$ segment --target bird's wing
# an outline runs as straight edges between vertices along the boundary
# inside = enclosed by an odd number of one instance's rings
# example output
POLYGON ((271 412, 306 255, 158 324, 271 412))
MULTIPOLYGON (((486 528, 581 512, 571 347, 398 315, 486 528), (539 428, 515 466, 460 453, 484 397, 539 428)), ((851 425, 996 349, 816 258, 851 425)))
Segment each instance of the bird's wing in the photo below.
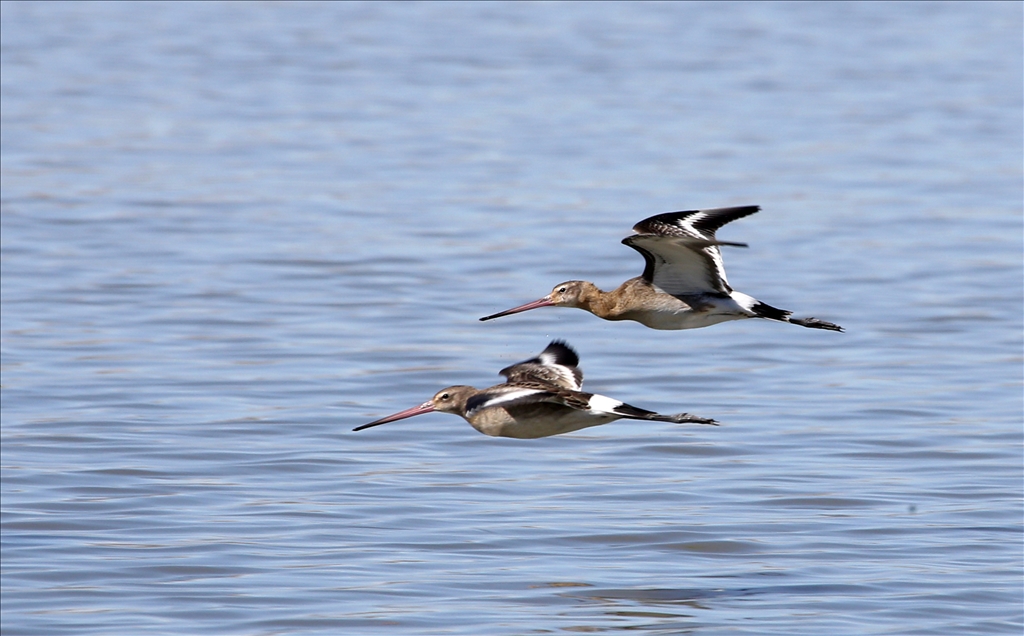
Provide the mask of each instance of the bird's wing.
POLYGON ((740 206, 736 207, 671 212, 659 214, 640 221, 633 227, 634 231, 640 234, 653 234, 667 236, 686 236, 697 239, 715 241, 715 232, 727 223, 760 211, 760 206, 740 206))
POLYGON ((578 391, 582 387, 583 373, 578 367, 579 359, 575 351, 564 341, 554 339, 542 353, 535 357, 502 369, 499 373, 507 378, 507 385, 523 385, 536 383, 559 388, 578 391))
POLYGON ((491 407, 501 407, 507 409, 514 409, 542 404, 554 404, 580 411, 584 411, 596 415, 609 415, 628 418, 667 421, 678 421, 675 416, 665 416, 633 406, 606 396, 562 388, 543 383, 525 383, 516 385, 508 384, 498 385, 471 397, 467 403, 466 418, 485 409, 491 407))
POLYGON ((715 231, 728 222, 758 212, 759 206, 737 207, 675 212, 656 215, 639 222, 632 228, 637 234, 623 239, 623 243, 637 250, 646 260, 642 278, 667 293, 674 295, 704 294, 708 293, 729 294, 732 290, 728 283, 719 247, 721 245, 746 246, 741 243, 719 242, 715 236, 715 231))
POLYGON ((562 394, 571 392, 556 386, 545 383, 523 383, 521 384, 504 384, 489 388, 469 398, 466 404, 466 414, 467 418, 485 409, 492 407, 501 407, 505 408, 532 405, 542 403, 565 403, 565 399, 562 394))

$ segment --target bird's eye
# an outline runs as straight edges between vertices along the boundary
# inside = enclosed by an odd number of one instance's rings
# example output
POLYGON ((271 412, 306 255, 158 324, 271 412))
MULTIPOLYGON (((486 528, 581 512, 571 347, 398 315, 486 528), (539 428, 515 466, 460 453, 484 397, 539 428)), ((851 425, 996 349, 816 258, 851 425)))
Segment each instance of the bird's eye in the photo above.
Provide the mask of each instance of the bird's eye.
POLYGON ((445 393, 440 396, 441 401, 442 400, 446 400, 450 399, 450 395, 447 393, 445 393))
POLYGON ((567 287, 561 287, 560 289, 559 287, 558 293, 566 293, 567 289, 567 287))

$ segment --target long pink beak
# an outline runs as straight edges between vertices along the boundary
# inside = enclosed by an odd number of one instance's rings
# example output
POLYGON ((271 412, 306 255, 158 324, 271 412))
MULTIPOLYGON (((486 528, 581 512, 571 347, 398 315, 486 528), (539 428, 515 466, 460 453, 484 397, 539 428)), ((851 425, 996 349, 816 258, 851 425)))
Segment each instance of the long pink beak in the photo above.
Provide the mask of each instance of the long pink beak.
POLYGON ((479 321, 484 321, 512 314, 518 313, 537 308, 549 306, 553 306, 554 304, 548 297, 544 297, 535 301, 530 302, 520 306, 491 315, 480 318, 479 321))
POLYGON ((363 425, 357 427, 352 431, 358 431, 386 423, 408 418, 418 415, 434 411, 435 408, 432 402, 428 401, 418 406, 410 408, 363 425))

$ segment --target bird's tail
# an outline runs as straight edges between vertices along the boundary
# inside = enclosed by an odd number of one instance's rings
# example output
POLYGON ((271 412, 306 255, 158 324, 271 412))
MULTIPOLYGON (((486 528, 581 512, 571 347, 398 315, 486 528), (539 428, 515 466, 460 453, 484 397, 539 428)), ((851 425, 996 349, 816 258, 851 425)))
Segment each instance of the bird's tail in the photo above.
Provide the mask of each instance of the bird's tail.
POLYGON ((715 420, 696 416, 685 413, 670 415, 663 415, 623 403, 615 408, 614 412, 625 418, 641 420, 670 422, 675 423, 692 423, 712 425, 719 425, 715 420))
POLYGON ((806 318, 795 318, 791 317, 792 312, 774 307, 760 301, 755 300, 748 307, 757 317, 784 322, 810 328, 821 329, 841 332, 844 331, 842 327, 833 323, 817 319, 812 317, 806 318))

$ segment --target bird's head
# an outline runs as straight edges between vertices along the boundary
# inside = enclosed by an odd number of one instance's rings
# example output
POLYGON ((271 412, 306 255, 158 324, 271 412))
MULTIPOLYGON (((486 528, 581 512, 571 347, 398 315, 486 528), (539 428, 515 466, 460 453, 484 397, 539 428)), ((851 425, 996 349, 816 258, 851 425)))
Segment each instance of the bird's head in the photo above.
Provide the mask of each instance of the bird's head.
POLYGON ((484 321, 537 308, 552 306, 582 308, 586 309, 588 304, 588 296, 597 291, 596 286, 589 282, 573 280, 561 283, 555 286, 550 294, 542 298, 480 319, 484 321))

